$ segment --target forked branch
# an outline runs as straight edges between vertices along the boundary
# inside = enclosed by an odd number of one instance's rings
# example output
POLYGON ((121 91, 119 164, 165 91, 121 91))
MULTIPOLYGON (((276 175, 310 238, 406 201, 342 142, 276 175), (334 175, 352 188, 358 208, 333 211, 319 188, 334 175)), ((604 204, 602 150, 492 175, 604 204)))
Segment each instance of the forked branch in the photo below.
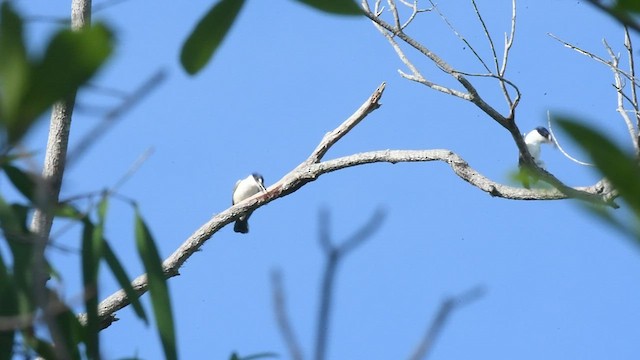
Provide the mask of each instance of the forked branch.
MULTIPOLYGON (((361 153, 330 160, 322 161, 329 149, 374 110, 380 107, 380 100, 385 87, 383 82, 353 115, 331 132, 327 133, 309 157, 293 170, 267 189, 266 193, 256 195, 215 215, 186 239, 180 247, 163 262, 165 277, 178 276, 180 267, 214 234, 223 227, 234 221, 240 216, 296 191, 303 186, 314 181, 323 174, 347 168, 371 163, 384 162, 389 163, 442 161, 447 163, 459 177, 493 196, 521 200, 543 200, 564 199, 568 197, 576 197, 599 203, 608 202, 609 191, 603 182, 587 188, 568 188, 567 192, 553 189, 545 190, 531 190, 503 185, 487 178, 475 170, 461 157, 449 150, 386 150, 361 153)), ((109 326, 114 319, 113 314, 130 303, 124 291, 119 290, 100 303, 98 311, 103 327, 109 326)), ((146 293, 148 285, 146 273, 131 281, 133 288, 140 294, 146 293)))

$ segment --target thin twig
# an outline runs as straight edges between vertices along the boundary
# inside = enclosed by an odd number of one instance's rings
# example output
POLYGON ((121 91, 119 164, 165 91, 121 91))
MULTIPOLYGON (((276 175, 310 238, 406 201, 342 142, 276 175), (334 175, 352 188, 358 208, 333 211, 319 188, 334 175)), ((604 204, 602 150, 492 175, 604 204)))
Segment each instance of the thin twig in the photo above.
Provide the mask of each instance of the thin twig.
POLYGON ((548 130, 549 130, 555 146, 559 149, 562 154, 570 160, 578 164, 586 166, 595 166, 594 164, 578 160, 569 154, 564 149, 560 144, 558 138, 554 133, 552 124, 551 119, 550 113, 548 110, 547 112, 548 130))
POLYGON ((453 33, 469 48, 476 58, 482 65, 487 72, 492 73, 489 67, 468 40, 463 36, 457 30, 452 24, 446 16, 442 13, 437 5, 432 1, 434 0, 429 0, 429 1, 433 8, 453 33))
POLYGON ((636 120, 635 125, 636 134, 634 141, 637 157, 640 158, 640 106, 638 102, 637 87, 636 88, 635 64, 632 41, 630 36, 628 27, 625 26, 625 47, 627 50, 629 66, 629 72, 631 76, 632 80, 631 85, 631 98, 630 102, 633 108, 634 115, 636 120))
POLYGON ((493 40, 481 14, 475 0, 471 0, 475 13, 482 26, 485 36, 488 40, 491 52, 492 52, 494 63, 496 73, 499 73, 500 69, 498 61, 497 52, 493 40))
POLYGON ((626 78, 637 86, 640 86, 640 85, 637 81, 632 75, 621 69, 615 69, 610 61, 608 61, 599 56, 595 55, 595 54, 563 40, 551 33, 548 33, 547 35, 563 44, 566 47, 571 49, 600 63, 612 68, 612 70, 617 71, 621 74, 626 78))

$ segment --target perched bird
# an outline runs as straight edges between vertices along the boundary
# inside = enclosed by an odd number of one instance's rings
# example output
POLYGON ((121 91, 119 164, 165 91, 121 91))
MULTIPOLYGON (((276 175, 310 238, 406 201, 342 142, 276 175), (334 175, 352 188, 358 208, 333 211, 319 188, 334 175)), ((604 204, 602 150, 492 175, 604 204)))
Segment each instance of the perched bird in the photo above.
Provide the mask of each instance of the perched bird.
MULTIPOLYGON (((544 169, 544 163, 541 159, 541 144, 554 144, 554 141, 549 131, 544 127, 538 127, 524 135, 524 141, 533 159, 538 166, 539 167, 544 169)), ((522 175, 522 181, 525 188, 529 188, 529 177, 531 177, 531 172, 525 172, 522 175)), ((525 164, 522 155, 519 156, 519 165, 521 169, 521 174, 525 164)), ((534 177, 534 183, 538 179, 534 177)))
MULTIPOLYGON (((260 192, 266 192, 264 185, 264 181, 262 176, 256 173, 253 173, 247 177, 236 182, 233 192, 232 199, 232 204, 235 205, 247 199, 260 192)), ((248 212, 247 214, 242 216, 235 222, 234 231, 240 233, 248 233, 248 220, 252 212, 248 212)))

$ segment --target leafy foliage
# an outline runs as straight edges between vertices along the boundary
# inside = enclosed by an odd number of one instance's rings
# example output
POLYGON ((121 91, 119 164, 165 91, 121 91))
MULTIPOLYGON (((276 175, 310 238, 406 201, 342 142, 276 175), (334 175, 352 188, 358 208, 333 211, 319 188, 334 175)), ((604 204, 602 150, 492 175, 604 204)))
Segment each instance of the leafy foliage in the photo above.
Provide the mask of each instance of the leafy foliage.
MULTIPOLYGON (((596 167, 611 183, 618 192, 620 196, 629 206, 636 218, 636 231, 640 228, 640 166, 636 157, 624 151, 612 141, 596 130, 576 120, 568 118, 559 118, 558 122, 562 129, 588 153, 596 167)), ((598 214, 610 223, 618 227, 627 226, 622 223, 616 222, 607 212, 599 211, 598 214)), ((640 233, 636 232, 636 237, 640 245, 640 233)))
POLYGON ((209 11, 198 23, 183 45, 181 53, 181 62, 184 69, 191 75, 195 74, 201 70, 209 61, 217 49, 219 48, 234 22, 244 3, 244 0, 221 0, 212 7, 209 11))

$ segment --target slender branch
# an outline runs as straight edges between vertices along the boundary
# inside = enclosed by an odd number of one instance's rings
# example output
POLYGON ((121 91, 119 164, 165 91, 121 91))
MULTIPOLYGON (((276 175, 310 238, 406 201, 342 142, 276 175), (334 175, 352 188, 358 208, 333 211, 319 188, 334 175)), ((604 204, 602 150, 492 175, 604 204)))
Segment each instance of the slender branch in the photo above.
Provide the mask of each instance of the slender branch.
MULTIPOLYGON (((637 136, 633 121, 630 118, 625 108, 625 98, 631 103, 633 102, 624 92, 624 84, 621 77, 619 69, 619 55, 616 55, 608 43, 603 38, 603 43, 611 58, 611 68, 613 72, 615 84, 614 85, 617 95, 617 106, 616 111, 619 113, 627 127, 628 132, 631 138, 631 143, 633 144, 636 154, 640 151, 637 146, 636 140, 637 136)), ((635 88, 634 84, 632 83, 632 88, 635 88)))
MULTIPOLYGON (((50 123, 49 134, 42 175, 42 185, 38 191, 41 199, 34 212, 31 223, 30 228, 35 238, 34 252, 33 256, 34 296, 37 305, 43 312, 43 317, 55 345, 54 350, 58 358, 64 359, 69 358, 69 349, 66 350, 64 338, 60 332, 55 320, 55 315, 49 306, 50 296, 46 284, 48 277, 45 257, 45 253, 53 221, 51 206, 57 202, 60 191, 66 164, 67 152, 72 115, 75 102, 76 91, 73 91, 67 98, 57 102, 53 105, 50 123)), ((90 25, 91 19, 91 0, 72 0, 71 7, 71 27, 75 32, 90 25)))
POLYGON ((412 360, 419 360, 427 358, 429 352, 432 348, 438 335, 441 333, 444 326, 454 311, 472 302, 477 300, 484 295, 485 289, 479 286, 461 295, 445 299, 441 304, 439 309, 427 330, 424 336, 409 359, 412 360))
POLYGON ((558 138, 554 133, 552 124, 551 119, 550 113, 551 112, 547 111, 547 117, 548 129, 550 133, 553 140, 553 144, 560 150, 562 154, 570 160, 578 164, 586 166, 595 166, 594 164, 586 162, 581 161, 568 154, 560 144, 558 138))
POLYGON ((625 27, 625 41, 624 43, 627 50, 629 66, 629 73, 632 79, 631 88, 631 98, 630 102, 632 106, 636 121, 635 123, 636 135, 634 141, 635 146, 636 150, 636 156, 640 159, 640 107, 638 102, 637 87, 636 88, 635 64, 632 41, 630 36, 628 27, 625 27))
POLYGON ((499 73, 500 70, 497 53, 493 40, 479 9, 475 0, 471 0, 475 13, 482 26, 485 36, 489 42, 489 46, 493 56, 494 64, 496 73, 499 73))
POLYGON ((328 336, 334 286, 337 271, 339 265, 348 254, 371 237, 380 227, 384 218, 384 211, 378 210, 372 216, 369 221, 347 240, 336 246, 331 242, 329 218, 327 211, 321 211, 319 217, 319 241, 321 246, 325 253, 326 259, 326 263, 321 286, 321 296, 318 314, 315 351, 314 360, 324 360, 326 357, 328 336))
MULTIPOLYGON (((213 234, 240 216, 296 191, 303 186, 316 180, 321 175, 346 168, 370 163, 383 162, 387 163, 441 161, 447 163, 459 177, 493 196, 518 200, 553 200, 574 197, 598 203, 610 203, 615 196, 607 182, 602 181, 590 187, 569 188, 556 180, 562 186, 560 190, 553 189, 543 190, 532 190, 507 186, 490 180, 472 168, 458 155, 448 150, 387 150, 367 152, 326 161, 318 162, 333 145, 368 114, 381 106, 378 102, 384 88, 383 83, 350 118, 323 138, 321 142, 308 159, 267 189, 266 193, 260 193, 215 215, 198 229, 172 254, 163 261, 165 277, 179 276, 179 269, 213 234)), ((109 326, 114 318, 112 314, 131 303, 122 289, 108 297, 99 304, 98 311, 103 327, 109 326)), ((146 274, 142 274, 131 282, 132 286, 140 295, 146 292, 148 286, 146 274)), ((547 178, 541 178, 549 183, 547 178)))
POLYGON ((564 46, 573 50, 596 61, 609 67, 614 71, 617 71, 630 81, 637 86, 640 86, 636 79, 632 75, 621 69, 613 67, 612 63, 593 53, 578 47, 559 38, 552 33, 548 33, 547 35, 563 44, 564 46))
POLYGON ((282 274, 278 271, 273 271, 271 277, 273 303, 276 316, 277 323, 286 345, 289 351, 290 359, 297 360, 302 360, 303 358, 301 348, 288 319, 286 308, 285 297, 282 282, 282 274))
POLYGON ((431 4, 433 9, 437 12, 440 17, 454 34, 463 42, 464 42, 484 68, 487 72, 492 73, 489 67, 482 58, 469 41, 463 36, 459 33, 446 16, 442 13, 437 5, 432 1, 434 0, 429 0, 430 4, 431 4))

